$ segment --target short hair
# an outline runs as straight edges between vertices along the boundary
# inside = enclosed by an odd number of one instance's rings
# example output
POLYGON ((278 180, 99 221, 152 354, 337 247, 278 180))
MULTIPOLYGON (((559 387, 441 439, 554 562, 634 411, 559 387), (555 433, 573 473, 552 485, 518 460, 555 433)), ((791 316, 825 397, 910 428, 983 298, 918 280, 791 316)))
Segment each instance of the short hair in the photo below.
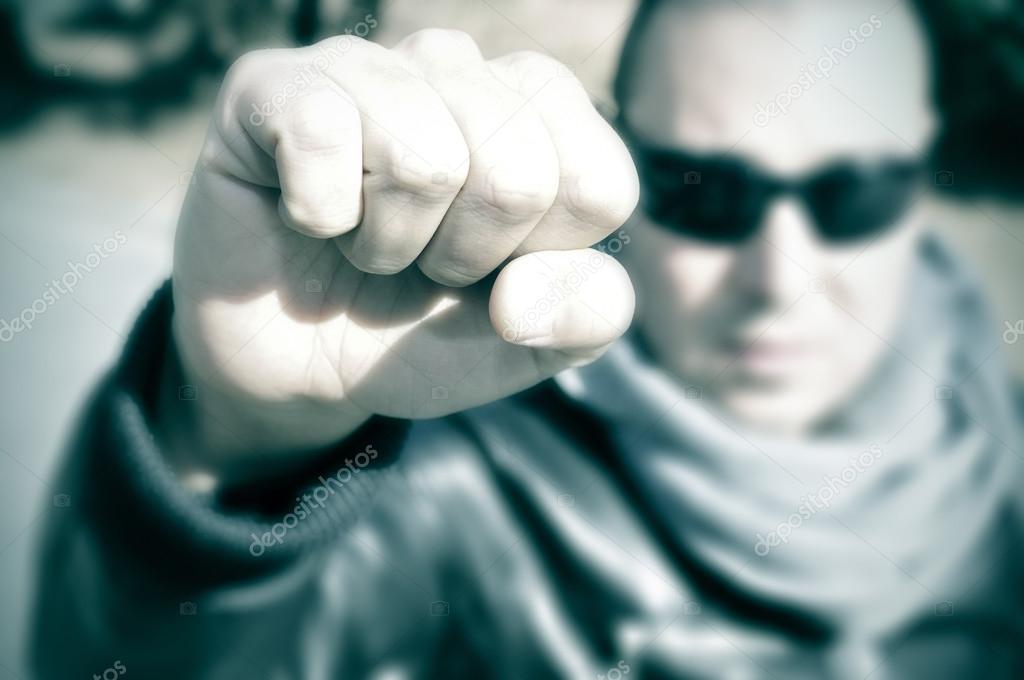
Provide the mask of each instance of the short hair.
POLYGON ((620 118, 623 114, 624 106, 630 94, 630 86, 635 74, 643 37, 654 14, 665 0, 640 0, 632 19, 621 50, 618 64, 612 86, 612 92, 620 118))
MULTIPOLYGON (((623 114, 624 107, 631 93, 630 87, 635 77, 642 45, 642 39, 658 9, 666 2, 687 2, 694 4, 698 0, 639 0, 621 49, 618 65, 612 82, 612 93, 620 118, 623 114)), ((923 21, 918 1, 911 3, 913 13, 917 16, 919 21, 923 21)))

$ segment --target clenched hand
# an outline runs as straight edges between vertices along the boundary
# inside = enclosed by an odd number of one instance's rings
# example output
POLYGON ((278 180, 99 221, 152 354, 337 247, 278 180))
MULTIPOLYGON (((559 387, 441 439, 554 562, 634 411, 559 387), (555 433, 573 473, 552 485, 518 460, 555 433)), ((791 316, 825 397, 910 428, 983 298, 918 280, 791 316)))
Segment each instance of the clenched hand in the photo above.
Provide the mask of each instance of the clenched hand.
POLYGON ((392 50, 352 37, 333 38, 309 48, 259 51, 245 56, 228 72, 179 226, 174 262, 175 336, 187 380, 199 386, 196 408, 207 447, 227 457, 315 448, 342 439, 372 414, 424 419, 458 411, 515 393, 563 369, 592 360, 627 329, 633 310, 633 291, 625 272, 612 258, 588 247, 620 227, 634 208, 639 190, 635 170, 623 143, 592 107, 584 89, 567 68, 544 56, 524 52, 487 62, 467 34, 429 29, 411 35, 392 50))

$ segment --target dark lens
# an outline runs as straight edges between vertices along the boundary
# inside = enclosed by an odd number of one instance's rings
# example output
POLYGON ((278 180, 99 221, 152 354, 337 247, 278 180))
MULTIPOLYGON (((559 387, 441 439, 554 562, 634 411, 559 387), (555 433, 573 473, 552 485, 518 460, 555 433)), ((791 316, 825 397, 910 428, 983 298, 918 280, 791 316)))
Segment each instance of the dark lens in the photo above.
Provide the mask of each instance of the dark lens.
POLYGON ((895 224, 912 202, 918 187, 919 172, 917 164, 901 161, 885 161, 872 164, 847 163, 835 166, 821 173, 806 186, 805 197, 823 238, 836 243, 866 239, 895 224))
POLYGON ((757 227, 768 191, 747 166, 739 162, 725 159, 701 158, 669 150, 649 150, 644 155, 639 168, 643 185, 642 196, 644 210, 656 223, 684 236, 714 243, 734 243, 749 237, 757 227))

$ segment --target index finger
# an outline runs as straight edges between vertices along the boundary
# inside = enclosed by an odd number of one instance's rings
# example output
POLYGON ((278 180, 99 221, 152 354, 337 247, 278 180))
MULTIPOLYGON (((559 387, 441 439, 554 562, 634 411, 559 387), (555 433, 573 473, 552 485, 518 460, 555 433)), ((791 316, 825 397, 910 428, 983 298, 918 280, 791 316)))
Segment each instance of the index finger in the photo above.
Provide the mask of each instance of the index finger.
POLYGON ((555 60, 537 53, 519 51, 488 63, 494 73, 523 96, 540 115, 554 144, 560 165, 560 176, 557 196, 554 204, 517 249, 516 255, 542 250, 572 250, 586 247, 599 241, 624 224, 638 203, 639 183, 635 167, 625 145, 612 128, 594 108, 584 87, 568 68, 555 60))

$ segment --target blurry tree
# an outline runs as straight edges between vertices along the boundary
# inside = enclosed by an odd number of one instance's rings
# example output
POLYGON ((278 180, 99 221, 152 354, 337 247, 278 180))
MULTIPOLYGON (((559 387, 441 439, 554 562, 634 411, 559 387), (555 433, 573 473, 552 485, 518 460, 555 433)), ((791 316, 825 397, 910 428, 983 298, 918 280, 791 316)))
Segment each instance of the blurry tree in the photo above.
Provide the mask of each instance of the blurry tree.
POLYGON ((103 113, 114 113, 120 120, 142 123, 165 106, 190 102, 197 86, 214 80, 237 56, 256 47, 291 46, 308 43, 360 24, 368 14, 377 15, 379 0, 19 0, 0 4, 0 129, 14 127, 31 119, 40 110, 54 103, 82 102, 103 121, 103 113))
MULTIPOLYGON (((213 81, 234 58, 254 47, 306 44, 357 25, 369 14, 378 17, 390 0, 15 0, 0 4, 0 129, 17 126, 51 103, 79 101, 94 109, 116 113, 121 121, 141 122, 168 105, 190 101, 198 83, 213 81)), ((1024 143, 1024 0, 915 0, 929 32, 936 71, 934 95, 944 123, 933 152, 935 170, 952 170, 954 182, 940 188, 964 195, 988 193, 1019 199, 1024 198, 1024 163, 1020 158, 1024 143)))

